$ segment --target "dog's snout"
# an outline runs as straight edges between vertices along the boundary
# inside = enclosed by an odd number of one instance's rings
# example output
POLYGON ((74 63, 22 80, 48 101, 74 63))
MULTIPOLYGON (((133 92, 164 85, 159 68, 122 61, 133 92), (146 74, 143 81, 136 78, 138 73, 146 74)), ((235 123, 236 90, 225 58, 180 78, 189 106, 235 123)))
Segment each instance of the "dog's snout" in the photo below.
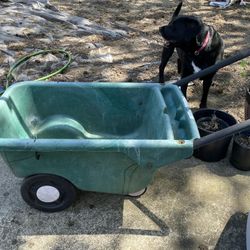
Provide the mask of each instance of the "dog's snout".
POLYGON ((160 27, 159 28, 159 32, 161 32, 161 34, 164 28, 164 26, 160 27))
POLYGON ((159 28, 159 31, 162 36, 164 33, 164 26, 163 26, 159 28))

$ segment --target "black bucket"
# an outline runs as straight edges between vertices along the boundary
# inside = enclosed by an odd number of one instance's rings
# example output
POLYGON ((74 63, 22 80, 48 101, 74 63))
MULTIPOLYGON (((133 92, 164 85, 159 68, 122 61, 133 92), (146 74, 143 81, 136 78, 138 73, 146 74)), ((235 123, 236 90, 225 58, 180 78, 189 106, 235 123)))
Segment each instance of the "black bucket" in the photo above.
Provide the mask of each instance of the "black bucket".
POLYGON ((245 120, 250 119, 250 89, 249 87, 246 91, 245 107, 245 120))
POLYGON ((245 145, 241 143, 240 142, 239 140, 241 136, 250 136, 250 130, 243 132, 234 136, 233 145, 230 157, 230 163, 236 168, 241 170, 248 171, 250 170, 250 146, 245 145))
MULTIPOLYGON (((232 138, 233 137, 228 137, 211 143, 198 149, 194 150, 194 154, 193 154, 195 157, 207 162, 215 162, 225 158, 227 153, 228 147, 232 138)), ((210 118, 210 119, 215 115, 219 122, 220 122, 221 126, 217 131, 226 127, 231 126, 237 123, 237 122, 234 117, 227 113, 219 110, 211 109, 201 109, 195 112, 194 113, 194 117, 197 123, 202 120, 205 119, 210 118)), ((208 135, 214 132, 203 128, 199 128, 198 124, 197 124, 200 134, 201 137, 208 135)))

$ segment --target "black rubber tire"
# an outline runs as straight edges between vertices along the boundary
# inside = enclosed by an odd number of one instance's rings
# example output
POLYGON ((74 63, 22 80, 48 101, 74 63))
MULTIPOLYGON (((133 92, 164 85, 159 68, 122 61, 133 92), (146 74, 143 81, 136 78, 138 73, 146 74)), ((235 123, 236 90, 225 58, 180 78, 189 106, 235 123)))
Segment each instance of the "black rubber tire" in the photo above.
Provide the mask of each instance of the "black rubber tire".
POLYGON ((24 179, 21 188, 21 193, 22 197, 26 203, 32 207, 44 212, 56 212, 61 211, 69 207, 75 201, 76 197, 76 188, 70 182, 63 178, 55 175, 39 174, 28 177, 24 179), (42 187, 48 187, 48 186, 53 188, 53 189, 57 190, 59 196, 55 201, 51 202, 45 202, 39 199, 37 195, 38 195, 38 190, 42 187))

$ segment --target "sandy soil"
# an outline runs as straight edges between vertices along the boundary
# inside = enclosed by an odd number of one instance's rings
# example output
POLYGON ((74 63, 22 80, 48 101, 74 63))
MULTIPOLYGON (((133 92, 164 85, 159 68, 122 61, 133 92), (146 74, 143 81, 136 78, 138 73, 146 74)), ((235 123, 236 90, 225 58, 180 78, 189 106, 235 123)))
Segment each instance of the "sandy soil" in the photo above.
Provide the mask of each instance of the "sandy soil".
MULTIPOLYGON (((120 82, 124 81, 135 82, 158 82, 158 71, 163 41, 158 31, 159 27, 167 23, 179 1, 168 1, 128 0, 124 1, 104 0, 82 0, 78 1, 52 0, 51 3, 61 11, 86 18, 106 27, 122 29, 128 31, 128 37, 117 40, 108 39, 98 35, 82 36, 77 38, 68 36, 45 43, 46 33, 39 36, 30 36, 21 42, 13 42, 8 44, 8 48, 16 52, 16 57, 25 54, 27 49, 32 50, 52 48, 65 48, 71 52, 75 61, 69 69, 62 75, 55 76, 52 80, 71 81, 111 81, 120 82), (89 43, 102 45, 101 53, 111 54, 113 59, 109 62, 89 62, 83 61, 93 52, 85 45, 89 43)), ((227 9, 216 8, 208 6, 208 1, 198 1, 190 0, 183 3, 182 14, 192 14, 200 16, 208 25, 213 25, 222 36, 226 45, 225 52, 225 58, 248 46, 250 39, 250 5, 244 6, 235 5, 227 9)), ((208 107, 221 109, 229 112, 239 120, 244 120, 244 103, 245 89, 250 83, 250 59, 249 58, 238 63, 222 69, 215 77, 214 85, 209 92, 208 107)), ((198 107, 202 89, 201 81, 197 81, 188 91, 188 100, 193 110, 198 107)), ((178 79, 176 67, 176 55, 174 55, 166 68, 166 80, 178 79)), ((2 76, 1 82, 6 81, 2 76)))
MULTIPOLYGON (((129 36, 125 39, 116 41, 108 40, 103 40, 102 37, 93 36, 88 38, 92 43, 97 41, 103 43, 110 51, 113 56, 114 60, 112 64, 102 63, 92 65, 84 64, 75 69, 71 69, 61 78, 77 81, 90 81, 99 80, 110 81, 157 82, 158 78, 158 69, 163 41, 158 32, 158 28, 168 22, 168 21, 178 1, 165 1, 131 0, 125 1, 103 0, 71 1, 50 1, 61 10, 67 11, 75 15, 82 16, 103 25, 125 29, 129 32, 129 36)), ((222 36, 225 42, 225 57, 232 55, 236 52, 249 46, 250 38, 250 4, 245 7, 233 6, 227 9, 212 8, 208 6, 208 1, 194 1, 190 0, 185 2, 181 13, 189 15, 193 14, 200 16, 207 24, 212 25, 217 29, 222 36)), ((245 91, 245 87, 250 86, 250 60, 249 58, 223 69, 219 72, 214 81, 214 85, 211 89, 208 101, 209 107, 222 109, 231 113, 239 120, 243 120, 243 107, 245 91)), ((198 80, 193 87, 189 89, 189 100, 191 107, 197 108, 201 97, 202 85, 198 80)), ((176 59, 173 57, 166 70, 167 79, 175 79, 178 77, 176 69, 176 59)), ((77 43, 70 43, 66 46, 74 53, 84 56, 84 50, 81 50, 81 44, 78 40, 77 43)), ((59 45, 64 46, 63 42, 59 45)))

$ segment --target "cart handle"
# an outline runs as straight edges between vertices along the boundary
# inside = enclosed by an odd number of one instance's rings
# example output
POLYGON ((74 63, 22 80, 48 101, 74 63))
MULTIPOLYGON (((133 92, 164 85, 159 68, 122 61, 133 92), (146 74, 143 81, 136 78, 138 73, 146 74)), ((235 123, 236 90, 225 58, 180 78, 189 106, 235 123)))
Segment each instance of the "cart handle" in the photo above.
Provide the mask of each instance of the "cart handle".
POLYGON ((213 133, 209 135, 194 140, 193 146, 194 150, 197 149, 198 149, 211 143, 231 136, 237 133, 250 129, 250 119, 247 120, 241 123, 237 124, 234 125, 221 130, 213 133))
POLYGON ((250 56, 250 48, 248 48, 244 50, 239 52, 235 55, 221 61, 209 67, 202 70, 197 73, 191 75, 181 79, 173 83, 174 85, 181 86, 186 84, 192 81, 205 76, 209 74, 213 73, 218 70, 224 67, 234 63, 247 57, 250 56))

